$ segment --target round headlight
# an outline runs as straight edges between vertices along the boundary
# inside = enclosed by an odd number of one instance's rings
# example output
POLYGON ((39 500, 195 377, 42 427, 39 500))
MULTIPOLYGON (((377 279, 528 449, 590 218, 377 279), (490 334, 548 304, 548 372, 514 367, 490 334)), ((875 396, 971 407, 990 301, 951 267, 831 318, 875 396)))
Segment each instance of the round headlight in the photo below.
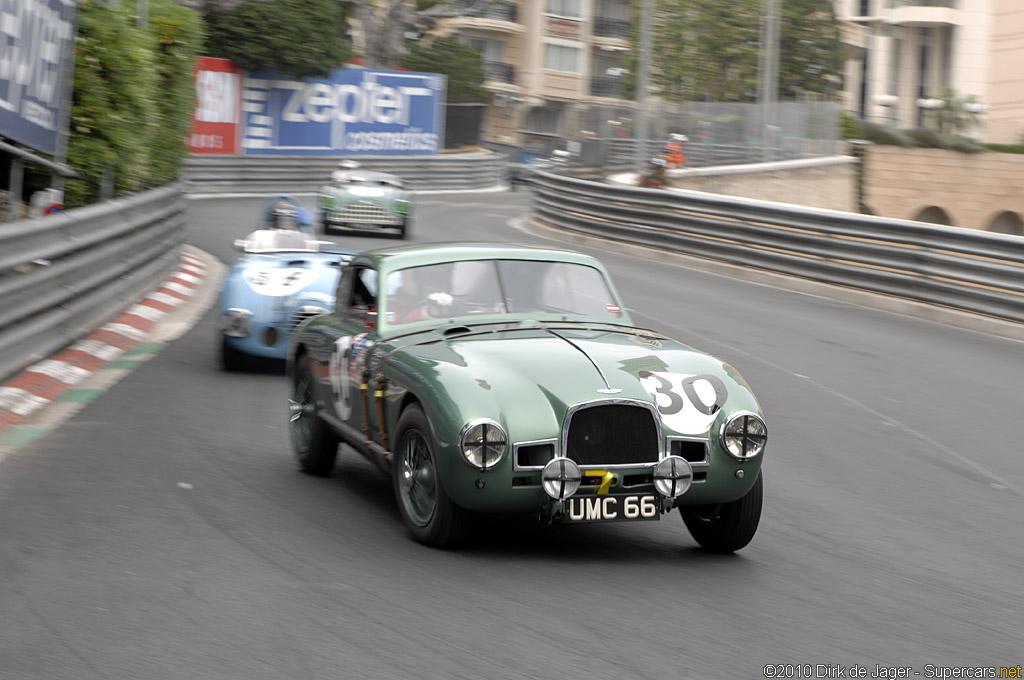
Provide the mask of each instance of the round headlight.
POLYGON ((668 456, 659 462, 654 469, 653 476, 654 486, 659 493, 668 498, 675 498, 686 492, 690 487, 692 480, 692 469, 688 461, 679 456, 668 456))
POLYGON ((230 308, 223 313, 222 324, 224 334, 231 337, 244 337, 249 334, 253 315, 251 311, 245 309, 235 308, 230 308))
POLYGON ((767 436, 767 429, 763 420, 756 414, 744 411, 733 414, 725 423, 722 428, 720 437, 723 448, 732 456, 741 461, 753 458, 761 454, 765 447, 767 436))
POLYGON ((482 470, 492 467, 498 463, 507 450, 507 438, 506 434, 499 424, 493 421, 485 419, 471 421, 465 426, 460 434, 458 445, 461 452, 466 461, 472 466, 482 470))
POLYGON ((541 475, 543 489, 550 497, 556 500, 564 500, 570 497, 579 489, 581 482, 581 473, 577 463, 568 458, 558 457, 547 463, 543 469, 541 475))

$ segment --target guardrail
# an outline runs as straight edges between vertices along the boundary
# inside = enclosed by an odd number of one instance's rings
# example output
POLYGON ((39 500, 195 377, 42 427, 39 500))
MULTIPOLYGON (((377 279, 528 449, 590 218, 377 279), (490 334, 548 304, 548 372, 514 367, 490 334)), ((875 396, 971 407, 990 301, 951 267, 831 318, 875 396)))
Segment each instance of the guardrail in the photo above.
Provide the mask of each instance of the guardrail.
POLYGON ((610 185, 539 171, 534 177, 533 210, 539 220, 564 229, 813 280, 875 292, 1024 323, 1024 247, 1020 237, 973 230, 687 191, 674 191, 610 185))
MULTIPOLYGON (((256 156, 230 155, 192 155, 186 161, 183 175, 188 183, 188 191, 193 194, 240 193, 314 193, 328 181, 331 172, 339 168, 340 157, 276 155, 256 156)), ((506 156, 488 151, 432 156, 390 156, 350 157, 366 169, 392 173, 402 178, 411 190, 464 190, 492 188, 505 182, 507 162, 506 156)))
POLYGON ((181 183, 59 214, 0 225, 0 381, 92 331, 172 272, 180 259, 180 245, 185 238, 186 204, 181 183))

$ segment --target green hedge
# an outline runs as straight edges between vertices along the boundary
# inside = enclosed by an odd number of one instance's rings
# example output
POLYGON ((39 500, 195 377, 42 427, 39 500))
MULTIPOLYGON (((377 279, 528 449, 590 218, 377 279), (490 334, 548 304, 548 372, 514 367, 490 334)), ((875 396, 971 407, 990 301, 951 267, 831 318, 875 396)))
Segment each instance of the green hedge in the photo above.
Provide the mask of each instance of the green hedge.
POLYGON ((65 183, 65 205, 72 207, 96 201, 105 172, 113 179, 114 195, 144 190, 173 180, 186 152, 185 140, 194 103, 193 65, 204 38, 203 22, 199 13, 168 0, 150 0, 148 25, 136 28, 134 3, 124 2, 114 10, 91 3, 80 3, 73 97, 67 163, 82 176, 65 183))

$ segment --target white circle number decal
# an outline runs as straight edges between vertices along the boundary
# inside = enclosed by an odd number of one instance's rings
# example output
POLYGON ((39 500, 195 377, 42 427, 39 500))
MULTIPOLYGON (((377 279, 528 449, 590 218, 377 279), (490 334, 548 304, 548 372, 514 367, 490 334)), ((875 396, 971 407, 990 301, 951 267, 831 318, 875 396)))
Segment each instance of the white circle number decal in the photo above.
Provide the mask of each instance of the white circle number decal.
POLYGON ((701 434, 707 432, 714 422, 718 412, 724 405, 728 396, 728 391, 723 381, 716 376, 708 374, 698 375, 642 371, 639 376, 642 385, 654 401, 664 423, 673 430, 682 434, 701 434))
POLYGON ((319 273, 313 270, 300 268, 268 268, 246 270, 243 275, 246 281, 255 292, 269 296, 282 296, 292 294, 305 288, 319 278, 319 273))

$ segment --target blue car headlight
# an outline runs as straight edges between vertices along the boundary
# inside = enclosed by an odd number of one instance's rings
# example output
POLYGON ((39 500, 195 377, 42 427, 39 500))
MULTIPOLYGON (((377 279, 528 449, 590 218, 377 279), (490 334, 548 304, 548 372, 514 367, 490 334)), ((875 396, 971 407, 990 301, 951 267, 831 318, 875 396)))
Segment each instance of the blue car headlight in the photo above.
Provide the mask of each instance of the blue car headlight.
POLYGON ((222 326, 224 335, 231 337, 245 337, 250 333, 253 315, 251 311, 239 308, 230 308, 223 313, 222 320, 222 326))

